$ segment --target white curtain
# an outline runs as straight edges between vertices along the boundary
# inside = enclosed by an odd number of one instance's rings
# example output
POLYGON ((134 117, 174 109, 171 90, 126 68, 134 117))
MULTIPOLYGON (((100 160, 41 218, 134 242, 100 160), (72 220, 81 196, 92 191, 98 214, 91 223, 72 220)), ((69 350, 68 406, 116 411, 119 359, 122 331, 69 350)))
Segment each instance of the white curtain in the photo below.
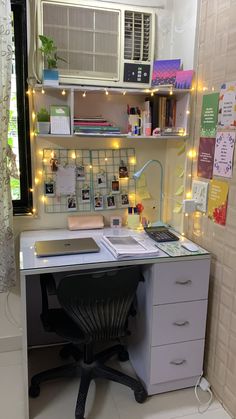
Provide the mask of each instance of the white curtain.
POLYGON ((0 292, 9 290, 15 283, 16 278, 15 261, 14 241, 13 230, 13 220, 12 205, 10 187, 10 179, 12 167, 14 164, 14 156, 8 144, 8 124, 10 100, 11 82, 12 52, 11 8, 9 0, 0 0, 0 292))

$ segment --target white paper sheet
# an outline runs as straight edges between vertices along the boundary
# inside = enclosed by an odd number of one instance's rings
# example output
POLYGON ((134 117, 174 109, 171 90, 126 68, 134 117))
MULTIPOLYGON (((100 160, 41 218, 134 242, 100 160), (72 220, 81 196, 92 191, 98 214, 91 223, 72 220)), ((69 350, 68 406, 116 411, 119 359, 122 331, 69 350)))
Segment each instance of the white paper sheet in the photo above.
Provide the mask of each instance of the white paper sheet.
POLYGON ((76 186, 75 181, 75 166, 68 166, 64 167, 59 165, 56 174, 56 194, 59 195, 75 195, 75 190, 76 186))

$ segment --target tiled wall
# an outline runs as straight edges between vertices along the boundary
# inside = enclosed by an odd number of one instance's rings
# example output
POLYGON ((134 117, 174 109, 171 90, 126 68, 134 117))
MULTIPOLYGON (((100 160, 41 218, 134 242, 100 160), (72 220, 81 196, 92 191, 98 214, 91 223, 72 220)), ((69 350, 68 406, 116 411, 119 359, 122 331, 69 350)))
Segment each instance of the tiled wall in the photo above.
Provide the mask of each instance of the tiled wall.
MULTIPOLYGON (((227 219, 226 226, 216 225, 205 216, 194 217, 189 220, 189 236, 212 252, 212 265, 210 286, 208 323, 206 345, 205 372, 215 392, 224 405, 235 418, 236 416, 236 154, 235 152, 233 177, 229 182, 229 195, 227 219)), ((198 88, 196 106, 194 136, 194 146, 198 150, 199 138, 199 132, 203 87, 207 87, 209 93, 213 90, 219 91, 221 82, 236 80, 236 0, 201 0, 199 23, 199 44, 197 50, 197 66, 198 88)), ((192 174, 196 176, 196 161, 194 161, 192 174)))

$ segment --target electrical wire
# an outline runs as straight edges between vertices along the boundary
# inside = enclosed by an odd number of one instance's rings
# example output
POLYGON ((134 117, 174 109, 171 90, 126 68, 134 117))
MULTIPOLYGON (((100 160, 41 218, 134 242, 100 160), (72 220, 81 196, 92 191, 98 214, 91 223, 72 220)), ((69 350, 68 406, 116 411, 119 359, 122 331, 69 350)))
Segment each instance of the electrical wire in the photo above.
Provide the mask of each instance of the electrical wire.
POLYGON ((15 326, 19 329, 21 329, 21 325, 17 321, 12 313, 9 302, 10 291, 8 291, 6 297, 5 301, 4 308, 5 315, 7 319, 11 324, 15 326))
POLYGON ((195 396, 200 406, 198 406, 198 413, 202 414, 206 412, 210 406, 211 403, 213 398, 213 394, 210 388, 210 387, 205 390, 210 394, 210 397, 208 401, 207 402, 203 402, 200 398, 198 394, 198 386, 200 385, 201 379, 203 375, 204 374, 201 374, 196 383, 194 388, 195 396), (203 407, 204 406, 206 407, 203 407))

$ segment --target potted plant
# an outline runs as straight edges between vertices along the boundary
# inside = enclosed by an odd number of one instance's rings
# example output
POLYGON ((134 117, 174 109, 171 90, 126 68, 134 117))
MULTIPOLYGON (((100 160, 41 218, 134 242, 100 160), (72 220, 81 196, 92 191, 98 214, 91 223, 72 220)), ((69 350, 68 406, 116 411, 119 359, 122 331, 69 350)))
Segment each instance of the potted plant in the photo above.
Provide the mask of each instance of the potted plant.
POLYGON ((41 42, 41 46, 39 49, 42 53, 46 62, 47 66, 47 68, 43 70, 43 80, 44 84, 53 85, 58 85, 59 78, 59 74, 57 68, 57 64, 58 60, 66 62, 63 58, 59 57, 57 53, 57 48, 54 44, 54 40, 51 38, 47 36, 43 35, 39 35, 39 38, 41 42))
POLYGON ((41 108, 37 113, 37 130, 39 134, 49 134, 50 130, 50 115, 46 108, 41 108))

